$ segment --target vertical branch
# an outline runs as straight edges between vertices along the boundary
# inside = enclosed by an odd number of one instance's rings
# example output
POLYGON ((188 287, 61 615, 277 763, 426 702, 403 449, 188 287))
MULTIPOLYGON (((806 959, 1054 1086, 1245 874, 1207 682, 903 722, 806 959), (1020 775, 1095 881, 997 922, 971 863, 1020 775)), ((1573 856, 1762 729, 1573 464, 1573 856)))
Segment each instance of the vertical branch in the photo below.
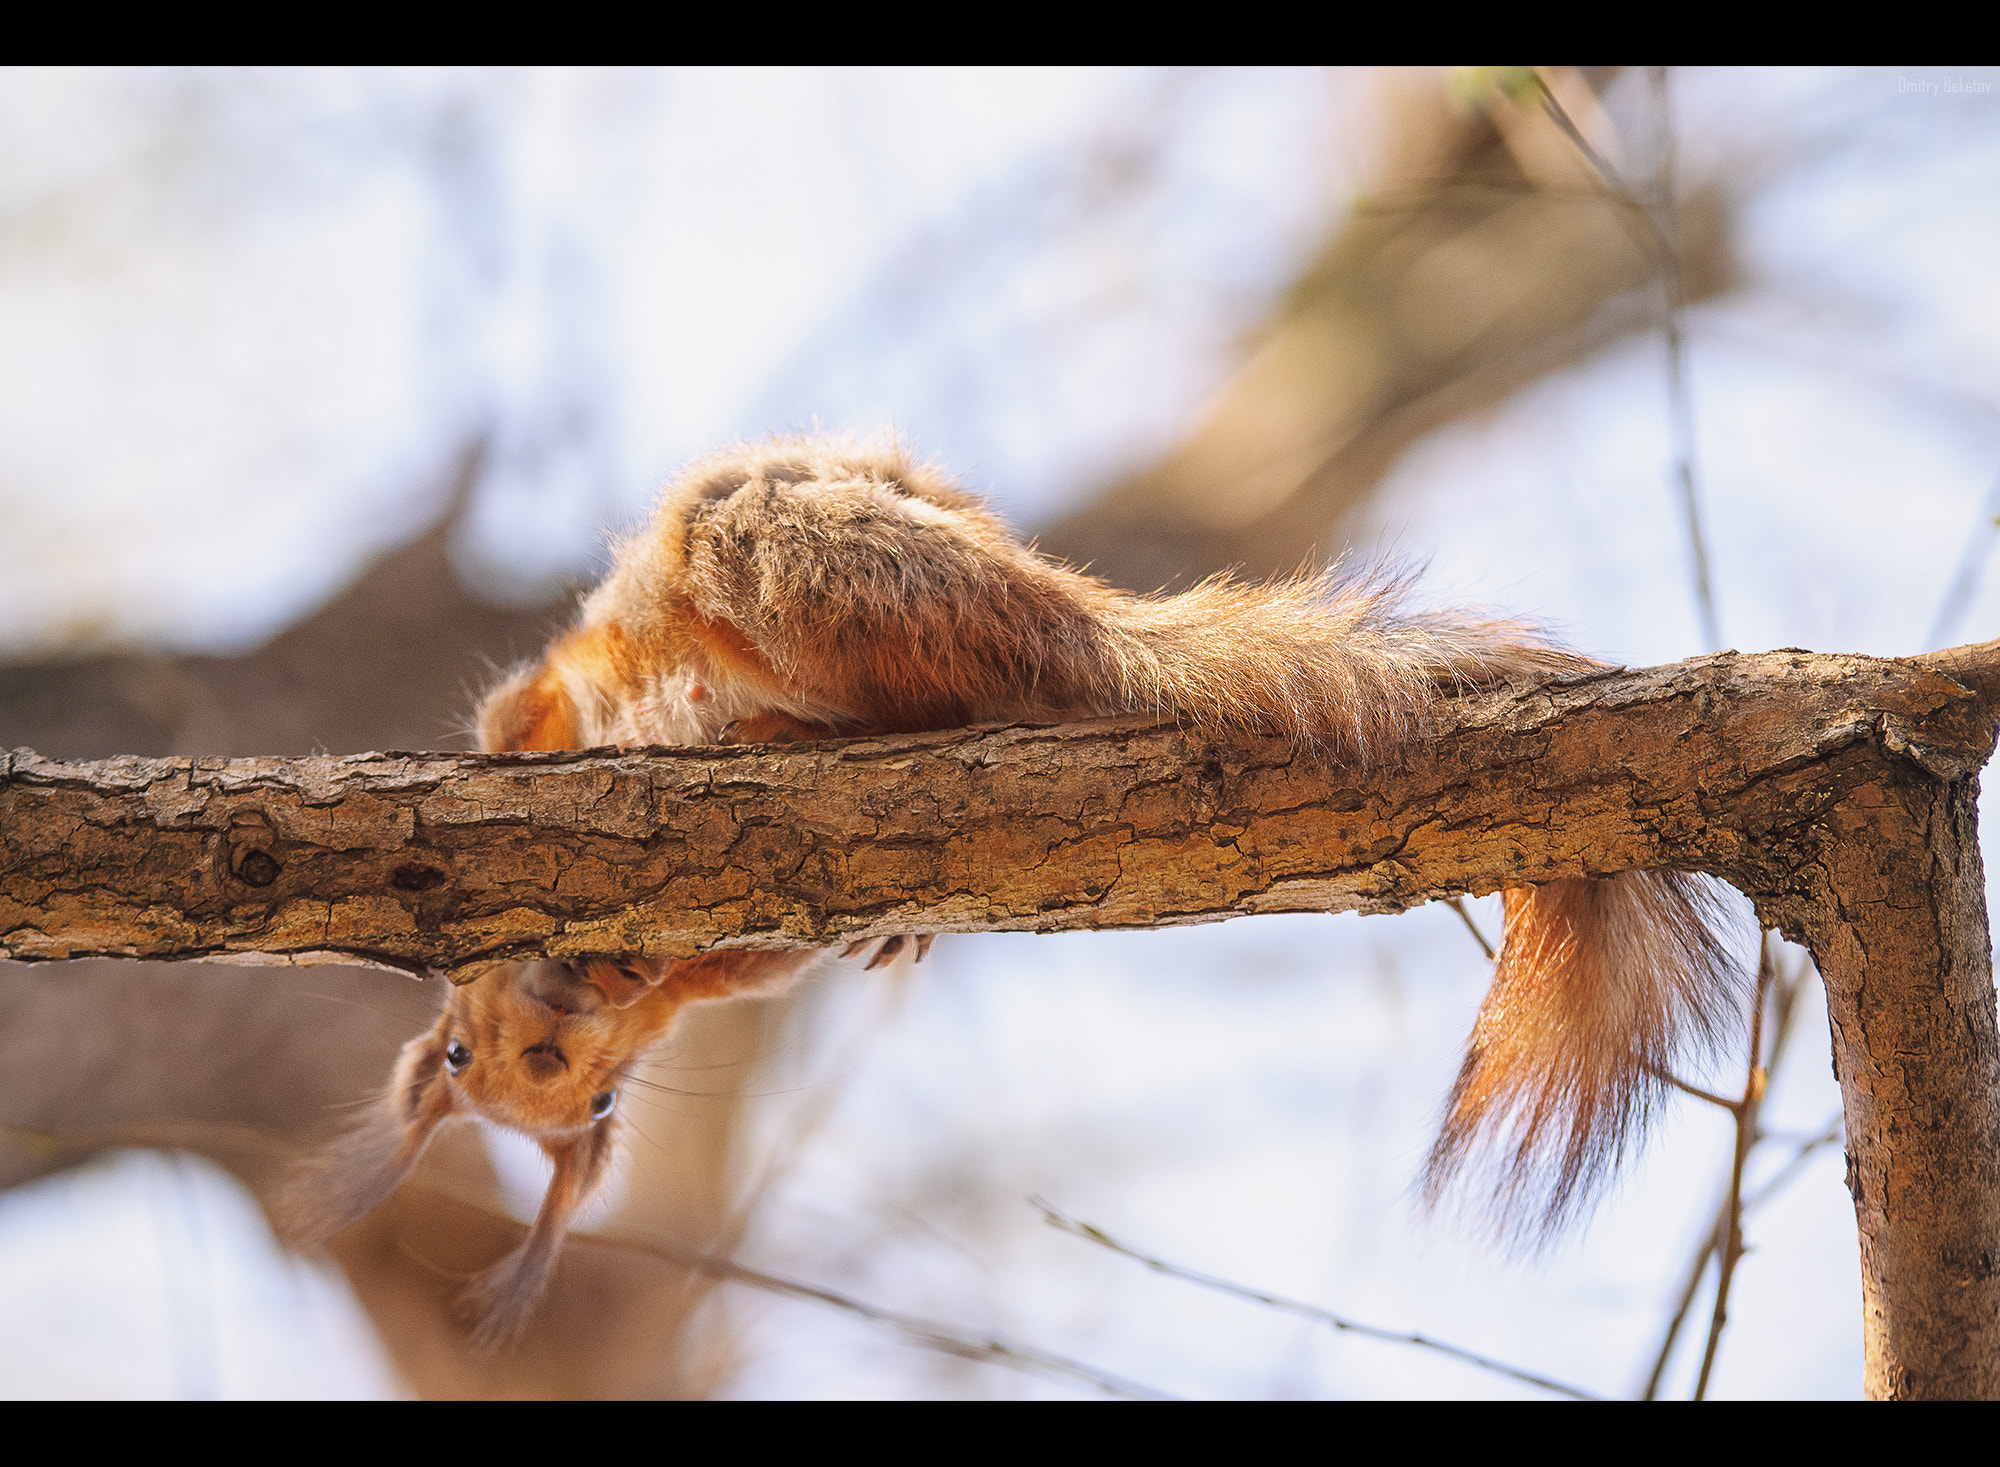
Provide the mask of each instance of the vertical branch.
POLYGON ((1669 423, 1675 474, 1685 516, 1697 607, 1706 650, 1718 650, 1724 645, 1713 593, 1705 532, 1700 511, 1695 461, 1695 433, 1683 329, 1686 298, 1675 189, 1675 144, 1666 67, 1650 68, 1655 137, 1655 169, 1651 205, 1664 303, 1662 328, 1666 346, 1669 423))
MULTIPOLYGON (((1821 1135, 1806 1142, 1788 1164, 1753 1197, 1742 1197, 1734 1153, 1732 1157, 1732 1183, 1725 1186, 1713 1226, 1704 1236, 1689 1265, 1679 1301, 1665 1331, 1641 1399, 1654 1401, 1681 1329, 1691 1309, 1711 1259, 1748 1212, 1797 1174, 1798 1166, 1827 1139, 1821 1135)), ((1760 957, 1760 988, 1764 971, 1771 971, 1772 1036, 1764 1063, 1763 1092, 1768 1093, 1771 1081, 1786 1055, 1797 998, 1810 968, 1803 955, 1787 972, 1777 969, 1771 949, 1772 932, 1766 931, 1760 957)), ((1738 1115, 1743 1104, 1706 1096, 1689 1085, 1680 1087, 1738 1115)), ((1753 1126, 1750 1139, 1753 1147, 1766 1138, 1753 1126)), ((1751 1051, 1754 1067, 1757 1045, 1754 1031, 1751 1051)), ((1739 1123, 1738 1142, 1743 1131, 1739 1123)))
POLYGON ((1969 769, 1914 754, 1870 789, 1883 798, 1828 814, 1820 850, 1826 885, 1795 908, 1823 979, 1846 1124, 1848 1179, 1859 1231, 1866 1393, 1877 1399, 1991 1399, 2000 1396, 2000 1046, 1975 803, 1978 781, 1969 769), (1912 853, 1906 831, 1912 831, 1925 849, 1912 853))
POLYGON ((1726 1196, 1719 1208, 1715 1225, 1706 1234, 1692 1261, 1677 1307, 1669 1322, 1641 1398, 1645 1401, 1655 1401, 1663 1375, 1682 1326, 1693 1304, 1709 1262, 1715 1251, 1716 1239, 1724 1228, 1728 1200, 1726 1196))
POLYGON ((1686 522, 1697 612, 1708 651, 1724 646, 1713 591, 1695 467, 1695 433, 1683 328, 1686 303, 1686 280, 1681 248, 1675 178, 1675 140, 1669 101, 1667 68, 1649 69, 1653 106, 1654 172, 1650 198, 1640 202, 1615 169, 1590 143, 1544 80, 1533 78, 1547 116, 1596 174, 1622 219, 1642 212, 1647 228, 1634 233, 1641 248, 1650 258, 1661 287, 1663 307, 1661 329, 1666 344, 1669 432, 1674 471, 1686 522))
POLYGON ((1694 1398, 1701 1401, 1705 1396, 1727 1314, 1727 1302, 1735 1268, 1744 1251, 1742 1233, 1742 1183, 1748 1156, 1755 1144, 1758 1112, 1767 1087, 1768 1072, 1761 1061, 1763 1019, 1775 967, 1770 933, 1766 932, 1762 945, 1753 1007, 1746 1082, 1742 1098, 1734 1105, 1735 1133, 1731 1172, 1726 1199, 1719 1218, 1716 1242, 1721 1258, 1715 1302, 1694 1398))

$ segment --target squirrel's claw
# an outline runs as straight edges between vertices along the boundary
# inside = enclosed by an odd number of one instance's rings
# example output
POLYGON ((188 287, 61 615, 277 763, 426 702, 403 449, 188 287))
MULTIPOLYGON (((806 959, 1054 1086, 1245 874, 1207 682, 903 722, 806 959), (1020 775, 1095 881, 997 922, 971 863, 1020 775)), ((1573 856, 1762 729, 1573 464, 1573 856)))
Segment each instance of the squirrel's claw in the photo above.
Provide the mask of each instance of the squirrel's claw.
MULTIPOLYGON (((914 948, 913 962, 923 962, 937 934, 927 933, 911 935, 893 935, 880 940, 880 944, 863 971, 871 971, 896 957, 908 945, 914 948)), ((876 939, 863 939, 848 943, 840 954, 844 958, 854 958, 867 949, 876 939)))

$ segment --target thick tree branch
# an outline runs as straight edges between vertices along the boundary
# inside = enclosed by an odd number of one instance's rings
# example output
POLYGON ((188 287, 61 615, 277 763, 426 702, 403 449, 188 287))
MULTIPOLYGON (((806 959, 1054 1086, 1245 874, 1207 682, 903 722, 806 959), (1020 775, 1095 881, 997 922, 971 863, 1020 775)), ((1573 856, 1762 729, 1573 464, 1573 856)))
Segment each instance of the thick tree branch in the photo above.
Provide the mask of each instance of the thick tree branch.
POLYGON ((2000 642, 1903 661, 1782 651, 1571 679, 1454 703, 1404 759, 1363 772, 1271 739, 1209 740, 1136 720, 976 730, 800 746, 511 756, 379 755, 310 759, 122 759, 72 766, 17 750, 0 768, 0 955, 31 959, 89 956, 347 958, 469 979, 491 962, 536 953, 691 952, 709 946, 814 946, 893 932, 1152 927, 1278 910, 1394 911, 1443 896, 1642 867, 1710 871, 1747 892, 1763 920, 1810 947, 1826 981, 1862 1244, 1870 1392, 1883 1395, 2000 1395, 2000 1058, 1976 821, 1977 772, 1993 748, 2000 642))
POLYGON ((428 973, 533 953, 813 946, 897 931, 1055 930, 1172 925, 1267 911, 1394 911, 1450 894, 1644 866, 1711 871, 1782 907, 1790 931, 1806 920, 1789 896, 1821 880, 1827 819, 1860 800, 1873 812, 1880 781, 1965 779, 1991 748, 1990 716, 1965 688, 1914 662, 1780 652, 1597 675, 1460 701, 1412 757, 1365 773, 1266 738, 1213 743, 1172 727, 1126 719, 781 746, 485 756, 398 753, 291 759, 122 759, 66 765, 17 750, 0 769, 0 952, 16 958, 338 956, 428 973))
MULTIPOLYGON (((1968 778, 1993 743, 1991 718, 1967 689, 1915 663, 1777 652, 1593 676, 1459 702, 1413 756, 1366 772, 1257 736, 1216 742, 1137 720, 749 747, 512 755, 381 753, 305 759, 119 759, 73 764, 12 752, 0 792, 0 950, 11 957, 342 957, 431 972, 528 954, 816 945, 891 932, 1152 927, 1265 911, 1397 911, 1443 895, 1635 867, 1698 869, 1733 879, 1799 932, 1807 916, 1796 898, 1823 881, 1828 820, 1857 806, 1874 822, 1881 785, 1968 778)), ((2000 661, 1992 647, 1949 654, 1970 669, 2000 661)))

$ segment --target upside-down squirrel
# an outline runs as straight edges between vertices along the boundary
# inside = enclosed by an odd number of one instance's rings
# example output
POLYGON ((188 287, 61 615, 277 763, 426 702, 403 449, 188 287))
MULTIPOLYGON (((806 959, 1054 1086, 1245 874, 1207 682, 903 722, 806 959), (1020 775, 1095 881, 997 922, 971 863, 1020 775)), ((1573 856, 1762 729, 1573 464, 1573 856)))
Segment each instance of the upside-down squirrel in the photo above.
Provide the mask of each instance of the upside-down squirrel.
MULTIPOLYGON (((798 437, 728 449, 692 464, 668 485, 647 527, 619 547, 607 578, 585 599, 574 627, 486 695, 476 716, 480 747, 490 752, 795 740, 1142 712, 1172 716, 1198 730, 1279 732, 1321 757, 1370 763, 1401 754, 1441 695, 1598 667, 1522 622, 1469 613, 1411 611, 1397 577, 1304 576, 1257 586, 1216 578, 1178 595, 1132 596, 1040 556, 937 468, 914 461, 895 444, 798 437)), ((1575 1210, 1661 1095, 1668 1064, 1689 1041, 1711 1038, 1734 1007, 1737 983, 1704 881, 1677 873, 1633 872, 1506 891, 1504 944, 1424 1176, 1433 1201, 1475 1150, 1493 1155, 1500 1218, 1550 1227, 1575 1210)), ((545 1287, 571 1217, 607 1171, 619 1084, 690 1003, 774 989, 811 962, 812 953, 727 951, 678 960, 644 957, 508 965, 452 990, 436 1027, 404 1047, 390 1089, 366 1120, 303 1174, 290 1199, 294 1235, 325 1236, 370 1210, 402 1181, 441 1122, 474 1113, 532 1135, 555 1165, 546 1198, 526 1242, 477 1279, 466 1297, 479 1339, 495 1344, 519 1329, 545 1287)), ((881 957, 928 940, 890 938, 875 951, 881 957)))

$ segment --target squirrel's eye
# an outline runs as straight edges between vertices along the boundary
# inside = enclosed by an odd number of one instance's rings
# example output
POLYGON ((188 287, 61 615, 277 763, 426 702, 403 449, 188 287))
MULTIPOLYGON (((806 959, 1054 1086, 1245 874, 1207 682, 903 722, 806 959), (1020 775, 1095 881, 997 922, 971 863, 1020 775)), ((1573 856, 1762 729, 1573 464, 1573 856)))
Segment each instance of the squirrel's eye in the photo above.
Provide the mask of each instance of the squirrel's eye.
POLYGON ((602 1120, 612 1112, 618 1096, 615 1089, 599 1093, 592 1098, 590 1109, 590 1115, 593 1120, 602 1120))
POLYGON ((445 1052, 445 1060, 449 1073, 454 1076, 461 1074, 471 1063, 474 1057, 471 1051, 457 1040, 452 1040, 448 1045, 445 1052))

